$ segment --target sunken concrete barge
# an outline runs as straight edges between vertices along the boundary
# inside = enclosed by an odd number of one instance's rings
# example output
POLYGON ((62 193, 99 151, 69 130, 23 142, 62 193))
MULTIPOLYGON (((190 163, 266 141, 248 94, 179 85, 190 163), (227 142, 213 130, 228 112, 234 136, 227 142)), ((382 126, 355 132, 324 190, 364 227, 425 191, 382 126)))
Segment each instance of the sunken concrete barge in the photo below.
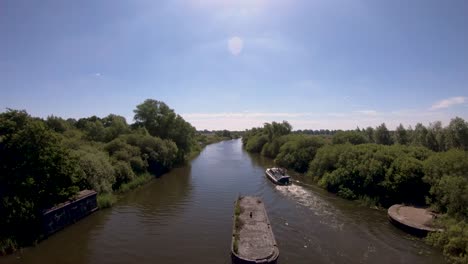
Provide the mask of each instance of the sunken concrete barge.
POLYGON ((238 198, 235 205, 235 209, 233 225, 233 231, 231 247, 231 251, 232 263, 237 264, 264 263, 276 263, 279 256, 279 250, 276 243, 264 204, 259 197, 246 196, 238 198))
POLYGON ((426 236, 429 232, 439 232, 444 230, 442 230, 434 227, 433 222, 436 217, 436 215, 432 213, 427 209, 423 208, 418 208, 410 206, 406 206, 401 204, 395 204, 388 209, 388 217, 391 223, 403 230, 413 235, 422 237, 426 236))

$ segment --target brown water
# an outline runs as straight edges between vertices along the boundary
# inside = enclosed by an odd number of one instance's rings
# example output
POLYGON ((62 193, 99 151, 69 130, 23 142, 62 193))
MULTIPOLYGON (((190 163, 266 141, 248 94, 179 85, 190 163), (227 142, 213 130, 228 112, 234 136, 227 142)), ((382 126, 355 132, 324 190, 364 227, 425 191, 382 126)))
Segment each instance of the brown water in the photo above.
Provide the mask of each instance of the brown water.
POLYGON ((264 200, 280 251, 279 263, 307 264, 314 263, 444 263, 441 253, 429 247, 420 240, 405 234, 388 223, 385 212, 360 206, 356 203, 337 198, 312 185, 304 184, 302 177, 293 175, 294 184, 290 186, 275 186, 264 175, 265 168, 272 165, 273 161, 243 152, 240 140, 231 140, 207 146, 205 150, 187 166, 179 168, 128 194, 113 208, 100 211, 52 236, 35 247, 26 249, 15 255, 0 259, 0 263, 143 263, 230 263, 229 252, 231 237, 233 203, 239 193, 261 196, 264 200))

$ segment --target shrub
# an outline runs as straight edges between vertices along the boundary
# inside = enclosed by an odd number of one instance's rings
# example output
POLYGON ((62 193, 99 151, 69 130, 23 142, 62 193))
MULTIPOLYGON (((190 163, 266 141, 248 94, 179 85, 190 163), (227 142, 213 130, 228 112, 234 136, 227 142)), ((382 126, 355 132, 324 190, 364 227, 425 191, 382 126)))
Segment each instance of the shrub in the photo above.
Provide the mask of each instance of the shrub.
POLYGON ((468 263, 468 225, 465 221, 457 220, 453 218, 446 217, 439 220, 438 223, 444 230, 444 232, 433 232, 428 235, 426 241, 430 244, 441 248, 449 263, 462 264, 468 263))
POLYGON ((127 183, 131 181, 136 177, 135 174, 129 164, 129 163, 122 161, 118 161, 114 164, 115 178, 115 182, 113 185, 113 189, 115 190, 119 188, 122 184, 127 183))
POLYGON ((268 137, 265 135, 255 135, 249 139, 246 145, 246 150, 250 152, 256 153, 260 153, 261 152, 263 147, 268 141, 268 137))
POLYGON ((110 193, 102 193, 104 194, 99 194, 97 197, 97 201, 98 207, 102 209, 111 207, 117 200, 116 196, 114 194, 110 193))
POLYGON ((436 154, 426 160, 424 164, 424 173, 425 171, 424 181, 431 185, 430 194, 428 198, 428 202, 431 202, 435 209, 443 212, 447 212, 453 216, 468 217, 468 153, 460 150, 449 150, 451 151, 436 154))
POLYGON ((310 161, 314 158, 316 153, 318 149, 324 145, 324 141, 320 138, 315 136, 297 136, 294 140, 286 142, 285 144, 281 146, 280 151, 275 160, 276 163, 281 166, 291 168, 299 172, 303 172, 307 171, 310 161))
POLYGON ((113 167, 110 162, 109 156, 105 153, 98 150, 94 150, 94 152, 89 152, 82 149, 74 152, 74 154, 79 160, 80 167, 82 172, 83 184, 85 188, 90 188, 95 190, 99 193, 108 193, 112 191, 112 186, 115 182, 115 172, 113 167))

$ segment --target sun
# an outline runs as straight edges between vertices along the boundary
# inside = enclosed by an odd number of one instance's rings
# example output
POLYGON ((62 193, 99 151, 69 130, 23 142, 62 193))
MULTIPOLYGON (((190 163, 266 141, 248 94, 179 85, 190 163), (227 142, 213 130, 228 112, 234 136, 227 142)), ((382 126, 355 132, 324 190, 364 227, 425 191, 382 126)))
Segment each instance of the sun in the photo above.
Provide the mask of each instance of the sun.
POLYGON ((231 54, 236 56, 240 54, 242 52, 244 44, 242 38, 241 38, 237 36, 232 36, 234 37, 229 38, 228 43, 228 49, 231 54))

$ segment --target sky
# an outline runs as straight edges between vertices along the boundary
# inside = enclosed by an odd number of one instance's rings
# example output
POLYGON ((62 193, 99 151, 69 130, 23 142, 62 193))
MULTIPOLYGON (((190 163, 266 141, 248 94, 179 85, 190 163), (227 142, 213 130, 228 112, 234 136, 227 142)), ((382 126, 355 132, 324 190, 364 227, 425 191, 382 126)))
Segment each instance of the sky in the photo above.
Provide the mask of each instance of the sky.
POLYGON ((50 115, 73 119, 95 115, 103 117, 111 113, 124 116, 132 124, 135 106, 149 98, 163 101, 198 129, 216 130, 220 129, 239 130, 261 126, 266 122, 288 120, 295 129, 353 129, 359 127, 376 126, 384 122, 391 130, 401 123, 407 126, 420 122, 424 124, 440 120, 445 125, 456 116, 468 119, 468 1, 464 0, 391 0, 185 0, 156 1, 150 0, 44 0, 40 1, 2 0, 0 4, 0 113, 8 108, 24 109, 32 115, 45 118, 50 115))

